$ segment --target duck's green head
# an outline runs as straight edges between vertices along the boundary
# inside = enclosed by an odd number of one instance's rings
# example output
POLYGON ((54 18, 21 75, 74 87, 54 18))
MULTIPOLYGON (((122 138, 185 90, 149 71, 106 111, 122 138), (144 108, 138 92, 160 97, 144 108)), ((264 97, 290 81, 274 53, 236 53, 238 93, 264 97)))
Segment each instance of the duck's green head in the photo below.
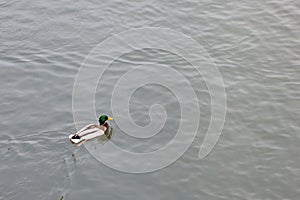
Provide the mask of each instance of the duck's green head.
POLYGON ((106 115, 103 115, 99 117, 99 121, 100 125, 102 125, 108 120, 109 121, 114 119, 112 118, 111 118, 106 115))

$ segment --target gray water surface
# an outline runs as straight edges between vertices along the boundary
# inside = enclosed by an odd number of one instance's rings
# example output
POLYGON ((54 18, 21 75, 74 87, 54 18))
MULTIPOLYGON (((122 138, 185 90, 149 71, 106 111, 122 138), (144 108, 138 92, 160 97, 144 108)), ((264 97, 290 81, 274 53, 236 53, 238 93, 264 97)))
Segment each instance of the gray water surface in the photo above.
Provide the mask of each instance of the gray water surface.
MULTIPOLYGON (((300 30, 300 2, 291 0, 281 1, 272 0, 260 1, 145 1, 141 2, 116 0, 108 1, 72 1, 68 0, 48 1, 27 0, 29 1, 0 1, 0 124, 1 128, 0 141, 0 200, 55 199, 88 200, 99 199, 141 199, 145 200, 164 199, 273 199, 300 199, 300 193, 300 128, 299 124, 300 30), (76 74, 85 57, 97 44, 113 35, 126 30, 143 27, 159 27, 172 29, 190 36, 205 48, 219 69, 224 81, 227 97, 227 113, 223 133, 213 151, 204 160, 199 160, 198 153, 210 120, 210 97, 203 78, 190 68, 190 64, 181 58, 168 52, 149 50, 134 51, 117 59, 105 73, 106 83, 116 81, 124 72, 126 68, 143 63, 161 63, 175 67, 191 80, 192 84, 198 85, 196 91, 201 111, 201 118, 199 130, 194 142, 181 158, 171 165, 159 171, 140 175, 118 172, 100 163, 83 147, 77 148, 68 141, 67 136, 75 131, 72 110, 72 92, 76 74)), ((136 123, 142 126, 149 123, 148 109, 154 102, 164 105, 169 117, 165 127, 159 135, 147 141, 129 137, 113 122, 114 131, 112 141, 126 150, 138 152, 147 152, 160 148, 173 138, 177 131, 180 115, 178 109, 179 105, 172 93, 165 88, 151 83, 136 91, 130 102, 131 115, 136 119, 136 123)), ((97 113, 111 113, 108 107, 112 84, 98 85, 95 96, 97 113)))

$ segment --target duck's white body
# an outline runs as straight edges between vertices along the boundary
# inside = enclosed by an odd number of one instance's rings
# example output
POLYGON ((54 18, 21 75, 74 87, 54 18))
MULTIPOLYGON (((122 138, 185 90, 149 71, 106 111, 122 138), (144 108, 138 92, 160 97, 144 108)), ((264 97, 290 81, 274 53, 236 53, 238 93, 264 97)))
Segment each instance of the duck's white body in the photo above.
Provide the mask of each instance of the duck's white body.
POLYGON ((81 142, 90 140, 97 137, 103 136, 105 133, 98 125, 92 124, 90 124, 84 127, 76 133, 74 134, 69 135, 69 138, 72 143, 79 144, 81 142), (76 135, 80 136, 81 137, 77 139, 71 137, 75 136, 76 135))

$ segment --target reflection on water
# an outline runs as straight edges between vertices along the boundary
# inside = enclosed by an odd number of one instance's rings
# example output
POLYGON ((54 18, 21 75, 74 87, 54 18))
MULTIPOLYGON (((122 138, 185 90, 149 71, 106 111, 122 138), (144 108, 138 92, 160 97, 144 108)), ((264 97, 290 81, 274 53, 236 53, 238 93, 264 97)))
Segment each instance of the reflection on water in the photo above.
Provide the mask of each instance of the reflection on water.
POLYGON ((113 132, 113 127, 110 126, 106 132, 105 133, 105 134, 97 138, 97 141, 100 143, 105 143, 109 140, 111 139, 113 132))

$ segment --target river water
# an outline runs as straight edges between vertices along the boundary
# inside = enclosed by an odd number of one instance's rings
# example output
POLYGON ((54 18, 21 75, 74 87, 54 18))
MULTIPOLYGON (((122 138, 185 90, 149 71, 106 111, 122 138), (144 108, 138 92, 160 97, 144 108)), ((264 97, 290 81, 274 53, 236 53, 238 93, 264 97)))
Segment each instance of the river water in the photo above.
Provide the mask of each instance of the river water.
MULTIPOLYGON (((300 30, 300 2, 291 0, 281 1, 272 0, 260 1, 202 1, 123 1, 117 0, 107 1, 72 1, 68 0, 46 1, 29 0, 27 1, 5 0, 0 2, 0 114, 1 131, 0 136, 0 200, 57 199, 79 200, 84 199, 144 199, 187 199, 299 199, 300 195, 300 128, 299 124, 300 30), (226 94, 226 117, 222 134, 214 148, 205 159, 199 159, 198 154, 211 118, 211 98, 203 77, 190 68, 190 64, 185 60, 169 52, 151 49, 147 49, 131 52, 116 59, 106 71, 103 78, 95 91, 95 102, 97 115, 103 113, 112 114, 109 99, 115 83, 132 66, 157 63, 172 66, 189 79, 194 88, 199 101, 201 118, 196 136, 188 150, 176 161, 163 169, 152 172, 139 174, 125 173, 111 168, 101 163, 90 154, 84 146, 79 148, 69 142, 67 136, 76 131, 73 116, 72 101, 73 87, 76 75, 85 58, 97 44, 121 32, 144 27, 165 28, 179 32, 192 38, 204 48, 217 67, 222 77, 226 94)), ((158 150, 173 139, 179 126, 180 116, 180 104, 173 93, 166 88, 156 84, 148 84, 136 90, 129 102, 131 115, 140 126, 146 126, 150 121, 148 110, 151 105, 158 104, 164 106, 168 116, 164 127, 158 135, 148 140, 131 137, 123 133, 121 128, 113 120, 111 124, 114 129, 111 141, 118 146, 129 151, 141 153, 158 150)), ((119 45, 111 48, 119 49, 119 45)), ((102 142, 102 146, 108 145, 102 142)))

